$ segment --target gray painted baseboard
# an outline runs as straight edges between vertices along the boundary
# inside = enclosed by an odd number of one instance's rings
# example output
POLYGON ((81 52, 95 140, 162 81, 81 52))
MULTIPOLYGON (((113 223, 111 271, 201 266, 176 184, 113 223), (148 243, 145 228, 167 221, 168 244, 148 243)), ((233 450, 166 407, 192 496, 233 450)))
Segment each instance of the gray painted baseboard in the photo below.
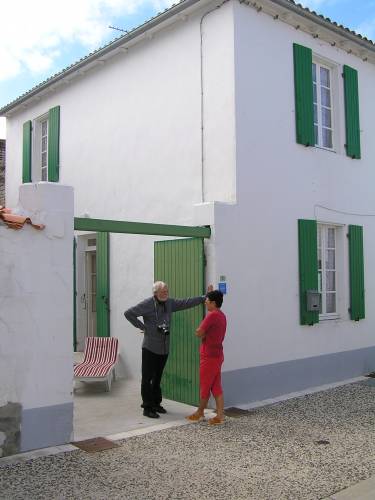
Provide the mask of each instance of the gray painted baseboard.
POLYGON ((375 346, 372 347, 324 355, 320 356, 300 359, 237 370, 222 372, 222 381, 224 393, 225 406, 240 405, 273 398, 314 387, 337 382, 365 375, 375 370, 375 346))
POLYGON ((59 405, 22 410, 21 435, 21 452, 42 448, 64 444, 70 442, 73 429, 73 402, 59 405))

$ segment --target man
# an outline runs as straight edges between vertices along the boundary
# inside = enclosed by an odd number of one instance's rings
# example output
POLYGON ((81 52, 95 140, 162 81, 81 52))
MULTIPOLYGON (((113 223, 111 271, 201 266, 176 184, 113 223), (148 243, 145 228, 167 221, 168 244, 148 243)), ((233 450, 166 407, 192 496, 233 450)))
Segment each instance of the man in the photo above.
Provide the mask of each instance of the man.
POLYGON ((196 331, 196 336, 202 339, 200 350, 200 405, 196 412, 185 418, 192 422, 198 422, 204 419, 204 411, 207 405, 209 399, 210 393, 215 397, 217 416, 210 419, 208 423, 211 425, 221 425, 224 421, 224 403, 223 392, 221 382, 221 367, 224 361, 223 346, 222 346, 226 331, 226 316, 220 309, 223 302, 223 295, 221 291, 216 290, 208 292, 205 303, 208 313, 196 331))
MULTIPOLYGON (((205 296, 183 299, 175 299, 169 298, 169 292, 167 284, 158 280, 153 286, 153 296, 146 299, 137 305, 125 311, 124 315, 132 325, 139 329, 143 332, 144 336, 142 347, 142 372, 141 393, 143 404, 143 415, 152 418, 159 418, 159 414, 163 414, 167 411, 161 406, 162 398, 162 394, 160 385, 163 372, 168 357, 169 349, 169 338, 171 319, 173 312, 184 310, 196 306, 205 302, 205 296), (143 317, 143 322, 137 318, 143 317)), ((209 291, 213 289, 211 284, 207 290, 209 291)))

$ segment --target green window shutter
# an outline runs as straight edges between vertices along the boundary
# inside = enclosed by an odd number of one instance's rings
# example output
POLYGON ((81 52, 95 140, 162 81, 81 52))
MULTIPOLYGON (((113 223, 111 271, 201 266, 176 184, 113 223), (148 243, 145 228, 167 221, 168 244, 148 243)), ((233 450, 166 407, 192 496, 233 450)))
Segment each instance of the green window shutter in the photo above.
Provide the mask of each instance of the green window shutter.
POLYGON ((359 111, 358 75, 358 71, 346 65, 345 64, 343 69, 344 85, 345 110, 346 126, 346 152, 348 156, 354 159, 361 159, 360 136, 359 111))
POLYGON ((109 283, 109 232, 98 232, 96 239, 96 298, 97 320, 97 337, 109 337, 110 333, 109 295, 110 290, 109 283))
POLYGON ((303 46, 293 43, 294 65, 295 102, 296 128, 296 137, 297 143, 307 146, 315 146, 314 121, 313 96, 312 56, 312 50, 303 46))
POLYGON ((60 119, 60 105, 50 109, 48 115, 48 181, 53 182, 59 182, 59 151, 60 119))
POLYGON ((31 150, 32 138, 32 121, 28 121, 23 124, 23 163, 22 182, 27 183, 32 181, 31 172, 31 154, 32 148, 31 150))
POLYGON ((350 311, 351 319, 357 321, 365 318, 364 278, 364 264, 363 241, 363 229, 361 226, 349 225, 349 260, 350 282, 350 311))
POLYGON ((299 255, 299 269, 300 291, 300 323, 303 325, 312 325, 319 322, 319 315, 318 311, 307 311, 307 290, 318 290, 318 267, 317 244, 317 224, 315 220, 298 220, 299 255))

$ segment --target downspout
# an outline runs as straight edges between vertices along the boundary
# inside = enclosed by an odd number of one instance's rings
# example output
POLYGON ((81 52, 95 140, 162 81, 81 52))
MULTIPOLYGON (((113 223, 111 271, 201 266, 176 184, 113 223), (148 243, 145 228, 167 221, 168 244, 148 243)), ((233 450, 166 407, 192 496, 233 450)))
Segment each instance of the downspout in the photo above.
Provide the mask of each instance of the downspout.
POLYGON ((205 187, 204 176, 204 93, 203 70, 203 30, 202 32, 203 21, 207 15, 221 8, 221 7, 230 0, 224 0, 223 2, 212 9, 208 11, 201 17, 200 24, 200 69, 201 103, 200 109, 201 117, 201 202, 204 203, 205 201, 204 191, 205 187))

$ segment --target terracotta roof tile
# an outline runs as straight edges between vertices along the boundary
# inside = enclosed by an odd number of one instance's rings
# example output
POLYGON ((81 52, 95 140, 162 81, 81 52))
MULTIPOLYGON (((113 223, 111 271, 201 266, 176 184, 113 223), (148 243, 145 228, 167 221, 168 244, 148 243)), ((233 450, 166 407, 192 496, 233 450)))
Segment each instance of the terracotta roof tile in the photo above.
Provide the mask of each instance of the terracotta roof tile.
POLYGON ((0 206, 0 220, 4 222, 7 227, 15 230, 22 229, 25 224, 31 224, 35 229, 42 230, 45 228, 45 224, 35 224, 31 221, 30 217, 20 215, 12 214, 11 209, 0 206))

